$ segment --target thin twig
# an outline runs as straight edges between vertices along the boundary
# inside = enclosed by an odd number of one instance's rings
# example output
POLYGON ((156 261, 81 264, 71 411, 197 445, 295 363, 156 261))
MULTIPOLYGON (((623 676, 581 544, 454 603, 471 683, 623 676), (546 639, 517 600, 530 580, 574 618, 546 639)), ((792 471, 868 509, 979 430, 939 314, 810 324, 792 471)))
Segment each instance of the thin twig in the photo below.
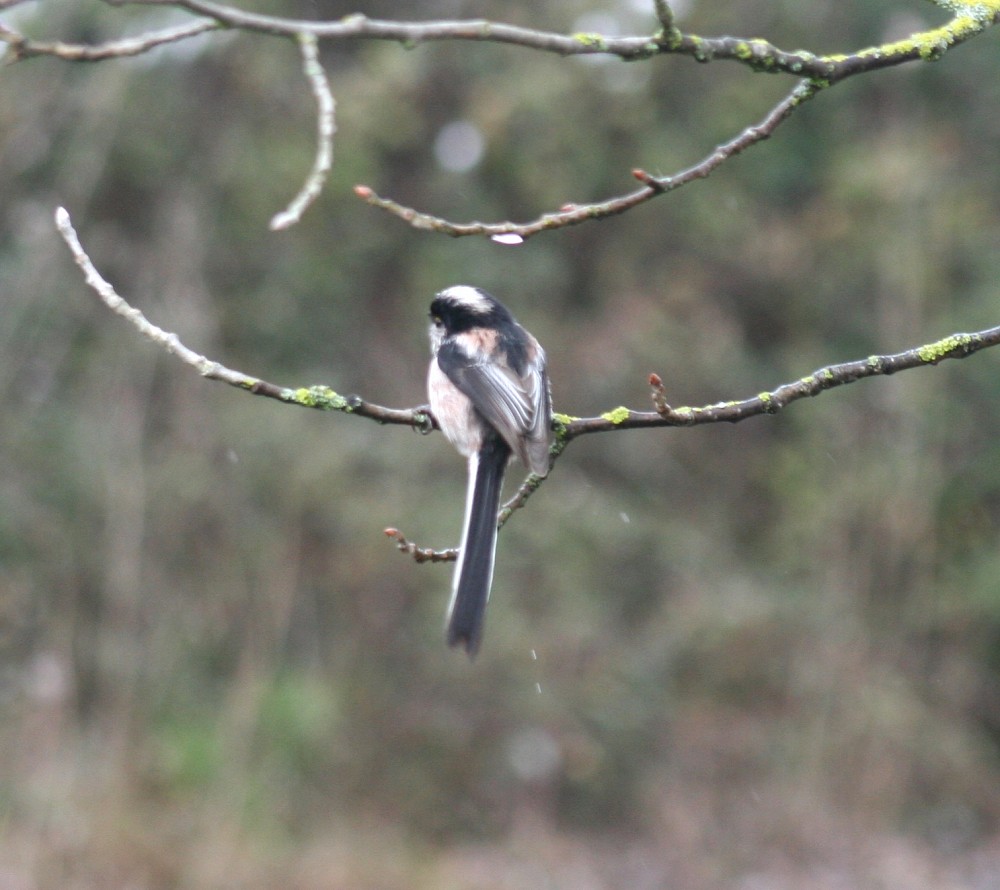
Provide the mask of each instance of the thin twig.
POLYGON ((287 209, 273 217, 269 225, 272 230, 282 230, 298 222, 304 212, 320 194, 333 161, 333 138, 335 131, 335 101, 323 68, 319 61, 316 36, 308 33, 299 33, 298 41, 302 55, 303 72, 308 80, 317 103, 317 149, 313 167, 302 188, 287 209))
POLYGON ((825 86, 819 81, 802 80, 758 123, 748 127, 730 141, 714 148, 711 153, 696 164, 672 176, 658 177, 641 170, 632 170, 632 176, 643 183, 643 188, 599 203, 587 204, 567 204, 557 212, 549 213, 527 223, 500 222, 496 223, 457 223, 419 211, 378 195, 368 186, 357 186, 354 191, 361 199, 402 219, 414 228, 433 230, 455 237, 483 234, 499 241, 503 236, 518 236, 519 240, 524 240, 540 232, 574 225, 623 213, 665 192, 675 190, 696 180, 706 178, 724 162, 755 144, 767 139, 801 105, 816 95, 825 86))
POLYGON ((384 528, 384 534, 393 540, 398 550, 409 555, 418 563, 430 562, 434 563, 456 561, 458 553, 458 548, 450 548, 442 550, 435 550, 431 548, 420 547, 409 541, 397 528, 384 528))
POLYGON ((160 46, 185 40, 222 27, 220 22, 212 20, 200 20, 190 24, 147 33, 139 36, 93 45, 32 41, 0 23, 0 41, 8 43, 11 52, 4 61, 8 64, 32 57, 51 56, 70 61, 99 62, 107 59, 137 56, 160 46))
MULTIPOLYGON (((411 556, 416 563, 431 562, 447 562, 457 560, 458 548, 439 550, 420 546, 410 541, 397 528, 385 528, 384 533, 395 541, 397 549, 411 556)), ((530 473, 509 501, 502 505, 498 513, 497 522, 498 529, 502 528, 516 511, 522 508, 528 499, 544 482, 544 478, 530 473)))
POLYGON ((55 211, 55 221, 58 230, 84 274, 87 285, 93 289, 109 309, 127 320, 144 336, 198 371, 205 378, 221 381, 247 392, 287 403, 320 410, 337 411, 371 419, 380 423, 410 426, 422 432, 428 432, 436 427, 428 408, 392 409, 368 402, 356 395, 342 395, 323 385, 295 388, 282 387, 229 368, 200 354, 184 345, 176 334, 165 331, 148 320, 140 310, 130 305, 98 271, 82 246, 67 211, 61 207, 55 211))

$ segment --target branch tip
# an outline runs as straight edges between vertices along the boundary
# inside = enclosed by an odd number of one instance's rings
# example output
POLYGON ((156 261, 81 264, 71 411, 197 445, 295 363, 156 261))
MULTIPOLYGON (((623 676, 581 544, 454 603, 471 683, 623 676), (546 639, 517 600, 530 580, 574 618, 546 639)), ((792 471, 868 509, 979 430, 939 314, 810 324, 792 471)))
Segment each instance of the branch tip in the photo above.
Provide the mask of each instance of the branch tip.
POLYGON ((666 32, 674 29, 674 13, 669 3, 665 0, 654 0, 655 11, 658 20, 666 32))
POLYGON ((665 386, 661 377, 656 372, 650 372, 648 380, 651 390, 651 395, 655 410, 661 417, 668 418, 673 418, 673 410, 666 401, 665 390, 665 386))
POLYGON ((411 556, 416 563, 433 562, 445 562, 456 561, 458 553, 457 549, 436 550, 429 548, 423 548, 410 541, 397 528, 389 527, 383 530, 385 535, 393 539, 398 550, 411 556))

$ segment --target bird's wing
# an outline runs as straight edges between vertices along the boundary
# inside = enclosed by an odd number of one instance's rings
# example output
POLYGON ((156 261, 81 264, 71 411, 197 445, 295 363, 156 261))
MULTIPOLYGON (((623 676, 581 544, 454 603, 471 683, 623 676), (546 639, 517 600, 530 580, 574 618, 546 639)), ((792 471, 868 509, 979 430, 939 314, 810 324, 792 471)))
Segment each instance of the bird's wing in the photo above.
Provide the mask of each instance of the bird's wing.
POLYGON ((548 385, 544 367, 544 360, 526 363, 524 374, 520 375, 507 365, 487 360, 482 354, 469 355, 454 343, 445 343, 438 352, 438 361, 445 374, 472 402, 475 408, 502 437, 528 469, 542 476, 548 471, 548 440, 549 434, 548 385))

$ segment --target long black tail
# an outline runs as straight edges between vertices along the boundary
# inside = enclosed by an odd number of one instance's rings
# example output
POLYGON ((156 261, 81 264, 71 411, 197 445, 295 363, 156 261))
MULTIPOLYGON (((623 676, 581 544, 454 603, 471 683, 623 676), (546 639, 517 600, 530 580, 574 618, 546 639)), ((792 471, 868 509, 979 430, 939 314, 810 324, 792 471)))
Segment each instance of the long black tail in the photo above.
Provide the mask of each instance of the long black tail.
POLYGON ((490 437, 478 453, 469 458, 469 474, 465 520, 461 547, 455 572, 453 590, 447 618, 447 639, 449 646, 463 645, 471 657, 475 655, 481 642, 485 612, 492 581, 497 533, 497 517, 504 475, 511 451, 502 439, 490 437))

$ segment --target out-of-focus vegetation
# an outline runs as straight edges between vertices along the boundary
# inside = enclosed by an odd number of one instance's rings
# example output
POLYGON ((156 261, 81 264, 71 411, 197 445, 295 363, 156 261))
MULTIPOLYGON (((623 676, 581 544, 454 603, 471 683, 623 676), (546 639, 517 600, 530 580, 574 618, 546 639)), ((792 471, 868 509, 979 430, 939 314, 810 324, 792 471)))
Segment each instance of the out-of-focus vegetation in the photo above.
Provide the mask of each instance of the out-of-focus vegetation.
MULTIPOLYGON (((595 200, 631 188, 630 167, 670 173, 759 118, 791 84, 726 63, 581 61, 480 44, 323 46, 323 61, 338 101, 335 169, 322 199, 296 227, 273 235, 266 223, 298 190, 314 152, 314 107, 292 42, 222 33, 131 60, 81 66, 37 58, 2 70, 0 126, 0 886, 15 888, 843 888, 989 888, 1000 869, 1000 353, 858 384, 737 426, 608 435, 577 440, 529 506, 503 530, 485 646, 474 664, 444 646, 441 626, 451 567, 412 564, 380 534, 392 524, 423 545, 453 545, 460 526, 465 468, 441 437, 280 406, 201 379, 108 313, 85 287, 51 223, 54 207, 66 205, 100 268, 155 321, 207 355, 284 385, 323 383, 394 406, 424 402, 427 303, 435 290, 458 281, 486 287, 506 302, 548 348, 557 410, 580 415, 648 403, 647 373, 659 372, 678 406, 747 396, 825 365, 1000 322, 1000 127, 997 38, 989 32, 941 60, 858 78, 822 95, 770 140, 703 181, 621 217, 535 238, 518 248, 418 233, 356 200, 355 182, 452 219, 525 219, 569 201, 595 200), (439 136, 454 121, 474 125, 485 146, 479 163, 457 173, 439 136)), ((684 27, 830 52, 855 49, 938 21, 929 3, 732 2, 687 4, 684 27)), ((653 31, 652 2, 345 3, 272 1, 254 7, 293 16, 485 17, 563 30, 653 31)), ((4 13, 30 36, 98 41, 166 22, 164 10, 45 0, 4 13)))

